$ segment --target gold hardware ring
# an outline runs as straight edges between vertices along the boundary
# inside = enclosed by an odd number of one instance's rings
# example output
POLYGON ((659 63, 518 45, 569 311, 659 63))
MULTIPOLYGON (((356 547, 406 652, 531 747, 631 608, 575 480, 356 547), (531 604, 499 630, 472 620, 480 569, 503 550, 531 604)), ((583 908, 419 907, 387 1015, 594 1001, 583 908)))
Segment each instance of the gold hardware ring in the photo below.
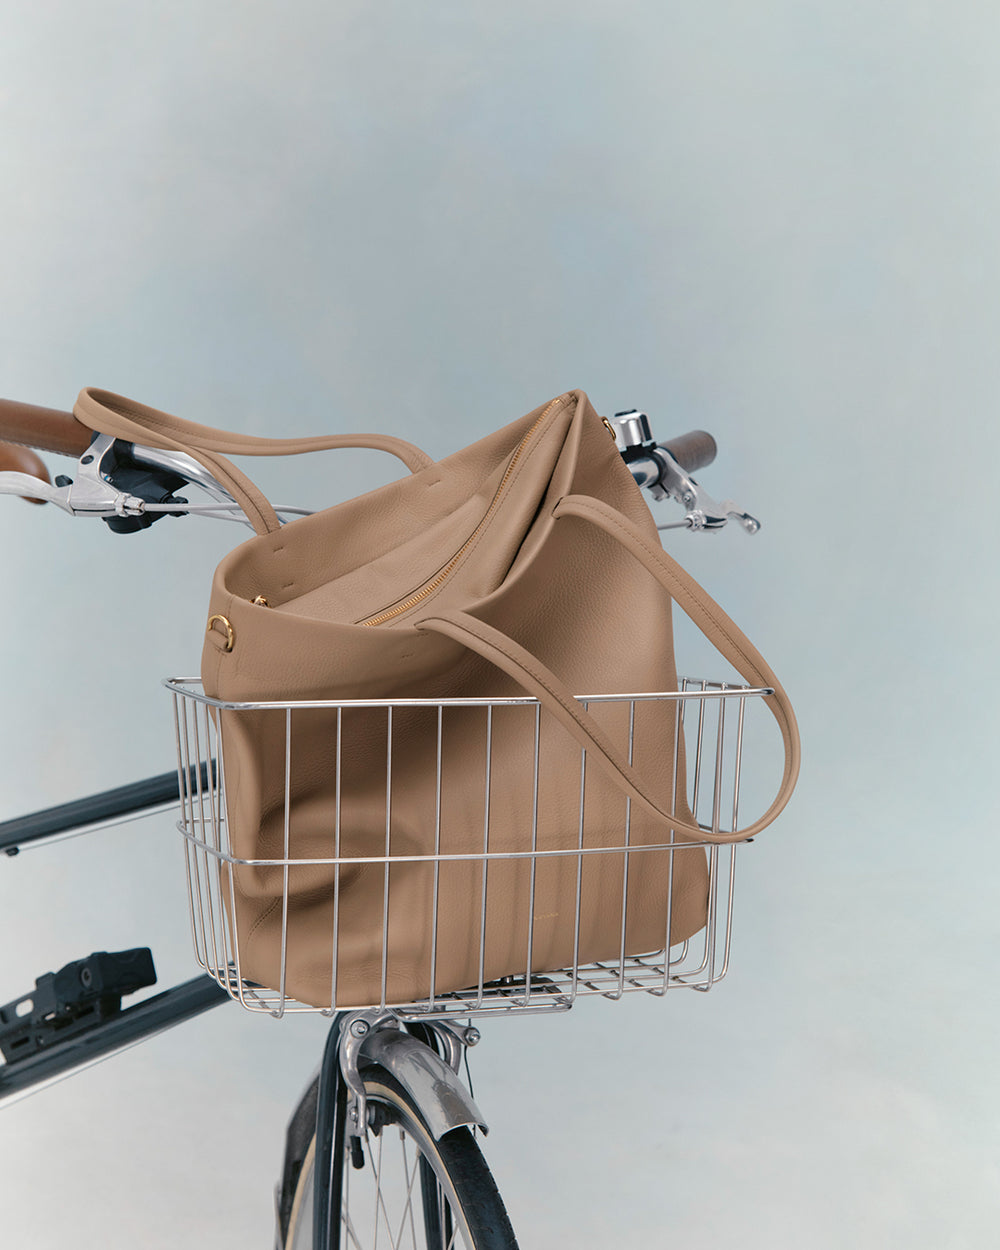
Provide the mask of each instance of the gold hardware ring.
POLYGON ((208 620, 206 632, 209 633, 214 632, 213 627, 215 622, 220 622, 224 625, 226 633, 226 640, 224 648, 225 653, 232 652, 235 639, 235 632, 229 620, 223 615, 219 614, 211 615, 208 620))

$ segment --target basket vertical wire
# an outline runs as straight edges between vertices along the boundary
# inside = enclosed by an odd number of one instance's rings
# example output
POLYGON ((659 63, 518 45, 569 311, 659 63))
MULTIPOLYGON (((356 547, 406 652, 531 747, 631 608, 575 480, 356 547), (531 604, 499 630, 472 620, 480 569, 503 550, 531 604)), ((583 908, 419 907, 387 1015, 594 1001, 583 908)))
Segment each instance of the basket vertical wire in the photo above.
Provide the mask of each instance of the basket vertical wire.
MULTIPOLYGON (((735 886, 735 845, 685 841, 671 826, 662 845, 633 840, 633 800, 624 795, 621 833, 617 844, 588 845, 587 820, 589 761, 586 749, 580 749, 578 803, 569 844, 553 849, 540 844, 543 708, 531 698, 225 704, 204 695, 196 681, 171 680, 182 804, 178 827, 183 835, 192 938, 197 962, 248 1009, 279 1016, 288 1011, 332 1011, 291 999, 287 979, 291 882, 299 865, 327 864, 331 871, 332 911, 330 1001, 337 1004, 341 969, 338 946, 343 918, 343 873, 368 865, 381 871, 379 1002, 356 1005, 390 1007, 413 1019, 567 1008, 582 993, 616 999, 636 989, 659 996, 674 988, 708 989, 729 971, 735 886), (234 854, 226 798, 225 740, 227 719, 258 710, 283 715, 281 854, 278 859, 252 859, 234 854), (344 710, 356 707, 384 710, 384 831, 380 853, 345 855, 343 774, 348 743, 344 710), (293 790, 296 712, 312 707, 334 710, 330 758, 336 781, 330 821, 330 856, 296 856, 293 790), (433 710, 431 843, 426 854, 397 854, 394 844, 395 786, 394 750, 395 710, 422 706, 433 710), (442 818, 445 786, 444 745, 451 709, 481 708, 483 731, 481 854, 444 852, 442 818), (431 864, 428 969, 424 993, 403 1003, 390 1000, 388 968, 393 891, 391 865, 416 861, 431 864), (497 715, 524 715, 517 708, 531 708, 528 808, 524 850, 491 848, 497 715), (234 926, 239 923, 238 873, 281 869, 281 932, 277 984, 270 989, 245 978, 234 926), (441 992, 438 941, 446 863, 473 862, 478 880, 477 979, 467 990, 441 992), (491 869, 494 860, 527 861, 524 879, 527 905, 523 972, 490 983, 486 975, 491 869), (617 956, 581 965, 581 943, 585 914, 587 859, 613 853, 620 857, 617 956), (565 968, 537 970, 536 891, 543 861, 571 863, 566 885, 572 904, 572 959, 565 968), (641 881, 645 857, 659 853, 667 875, 661 950, 629 954, 629 905, 633 877, 641 881), (707 922, 696 938, 670 943, 678 856, 706 854, 708 863, 707 922)), ((673 701, 673 745, 663 764, 670 779, 672 815, 686 781, 690 809, 709 835, 737 829, 747 707, 769 691, 685 678, 678 691, 654 695, 581 695, 584 710, 615 702, 624 706, 623 749, 632 765, 638 736, 636 701, 656 698, 673 701)))

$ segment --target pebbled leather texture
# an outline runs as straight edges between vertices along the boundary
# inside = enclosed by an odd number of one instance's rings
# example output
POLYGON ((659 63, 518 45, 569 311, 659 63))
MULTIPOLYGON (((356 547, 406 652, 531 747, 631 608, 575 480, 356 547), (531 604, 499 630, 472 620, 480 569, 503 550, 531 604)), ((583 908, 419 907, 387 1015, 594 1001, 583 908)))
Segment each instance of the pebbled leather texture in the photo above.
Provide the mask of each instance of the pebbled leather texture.
MULTIPOLYGON (((302 1002, 327 1007, 336 972, 336 1006, 407 1002, 526 971, 538 972, 622 955, 622 899, 626 898, 625 954, 657 950, 691 936, 705 925, 708 873, 705 851, 684 842, 704 839, 674 778, 675 703, 637 702, 631 764, 627 706, 578 703, 574 694, 676 690, 671 610, 674 599, 749 680, 775 688, 768 701, 782 731, 787 761, 777 798, 760 822, 716 841, 745 839, 773 820, 791 795, 798 770, 798 735, 788 698, 759 653, 700 587, 663 552, 649 508, 583 391, 570 392, 436 464, 403 440, 363 435, 307 440, 252 440, 189 423, 93 389, 82 394, 76 415, 92 428, 185 451, 223 477, 259 532, 228 555, 216 570, 207 613, 230 621, 234 645, 217 629, 206 634, 201 671, 207 694, 225 701, 500 697, 528 693, 540 699, 536 779, 534 708, 499 709, 488 726, 482 708, 447 711, 394 708, 390 730, 384 707, 292 712, 288 819, 290 859, 331 859, 338 836, 341 860, 391 854, 398 863, 295 863, 287 870, 287 945, 282 969, 283 866, 235 867, 222 892, 237 939, 241 976, 277 989, 302 1002), (399 455, 413 472, 401 480, 279 528, 267 500, 222 454, 283 454, 362 443, 399 455), (621 852, 482 862, 482 853, 622 846, 627 808, 631 847, 677 840, 677 851, 621 852), (435 865, 403 858, 434 853, 460 857, 435 865), (581 745, 588 751, 581 827, 581 745)), ((228 829, 234 854, 248 860, 285 859, 286 722, 285 711, 218 712, 224 758, 228 829)))

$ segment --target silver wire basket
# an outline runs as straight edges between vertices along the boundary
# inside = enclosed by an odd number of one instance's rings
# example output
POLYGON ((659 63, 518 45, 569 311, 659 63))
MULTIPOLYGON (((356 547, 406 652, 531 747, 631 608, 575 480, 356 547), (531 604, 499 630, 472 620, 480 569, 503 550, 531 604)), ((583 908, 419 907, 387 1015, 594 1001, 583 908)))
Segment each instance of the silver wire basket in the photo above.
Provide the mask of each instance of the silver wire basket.
MULTIPOLYGON (((286 793, 284 855, 261 860, 234 853, 227 814, 225 743, 227 719, 264 711, 284 718, 284 756, 273 765, 291 777, 295 717, 322 708, 336 717, 339 756, 342 718, 355 708, 377 709, 386 716, 389 743, 397 709, 426 708, 438 725, 437 789, 441 790, 440 726, 455 709, 475 709, 487 724, 484 765, 488 793, 490 726, 513 709, 529 709, 526 725, 534 724, 534 785, 539 785, 539 724, 548 713, 532 698, 227 703, 207 697, 196 679, 173 679, 164 683, 173 694, 181 804, 177 828, 183 836, 194 949, 199 965, 247 1009, 279 1017, 287 1012, 333 1012, 292 999, 285 986, 289 874, 305 861, 295 856, 292 806, 286 793), (238 873, 253 868, 278 869, 285 877, 278 973, 274 987, 257 984, 242 971, 234 881, 238 873)), ((461 858, 474 862, 485 908, 490 866, 498 859, 523 859, 530 863, 529 886, 533 891, 536 865, 553 858, 573 861, 576 876, 575 925, 579 934, 588 902, 580 886, 584 862, 593 854, 621 856, 626 884, 630 874, 642 874, 646 855, 660 855, 656 871, 673 874, 677 857, 700 853, 707 865, 706 923, 692 936, 671 945, 669 915, 664 917, 662 947, 637 954, 626 951, 630 891, 599 900, 602 911, 615 913, 622 936, 613 957, 582 963, 576 943, 572 960, 560 968, 540 969, 532 962, 534 900, 526 907, 528 961, 523 972, 491 981, 483 979, 485 928, 468 933, 469 944, 480 943, 479 980, 462 991, 438 992, 432 972, 426 993, 398 1002, 388 993, 384 954, 378 1001, 350 1003, 337 1000, 335 975, 331 999, 339 1007, 392 1009, 403 1018, 422 1019, 503 1014, 518 1010, 567 1010, 581 994, 615 999, 635 990, 659 996, 678 988, 706 991, 726 974, 729 966, 737 845, 676 839, 665 829, 663 842, 636 844, 631 838, 629 804, 624 802, 620 833, 597 848, 583 845, 584 786, 580 784, 580 842, 557 850, 538 850, 538 829, 526 830, 524 850, 490 851, 490 803, 481 815, 482 851, 461 858)), ((710 834, 736 830, 747 710, 769 690, 698 679, 681 679, 677 692, 579 696, 586 708, 608 703, 626 706, 630 759, 638 704, 654 699, 672 706, 677 729, 663 765, 686 777, 688 805, 700 827, 710 834)), ((389 926, 389 868, 400 859, 425 861, 437 879, 442 863, 458 857, 431 852, 421 856, 394 854, 391 812, 394 781, 390 755, 386 762, 386 826, 384 843, 363 856, 338 854, 340 838, 331 825, 329 855, 317 860, 314 847, 307 863, 326 865, 339 880, 363 863, 385 872, 383 913, 372 920, 385 936, 389 926)), ((334 922, 330 936, 333 970, 338 968, 338 929, 334 922)), ((587 751, 577 750, 581 779, 586 775, 587 751)))

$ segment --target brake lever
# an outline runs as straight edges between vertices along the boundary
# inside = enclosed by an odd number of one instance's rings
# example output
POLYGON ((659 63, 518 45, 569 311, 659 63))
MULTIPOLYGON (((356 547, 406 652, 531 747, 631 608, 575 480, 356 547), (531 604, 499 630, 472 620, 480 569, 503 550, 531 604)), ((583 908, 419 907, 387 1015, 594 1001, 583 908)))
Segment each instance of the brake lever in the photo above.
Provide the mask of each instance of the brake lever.
POLYGON ((749 534, 756 534, 761 523, 731 500, 719 503, 690 476, 665 444, 657 444, 653 439, 647 415, 639 410, 618 413, 606 423, 637 484, 650 492, 655 499, 672 498, 686 510, 683 521, 657 524, 658 530, 686 527, 697 530, 719 530, 731 519, 736 519, 749 534))
MULTIPOLYGON (((0 472, 0 493, 30 497, 51 503, 73 516, 88 516, 109 519, 141 516, 147 512, 147 501, 115 486, 109 478, 116 468, 116 440, 107 434, 96 434, 86 451, 77 461, 74 478, 59 474, 52 485, 28 474, 17 472, 0 472)), ((133 446, 130 451, 136 464, 173 473, 198 486, 221 503, 236 504, 232 497, 197 462, 186 456, 133 446)))
POLYGON ((96 475, 80 472, 75 480, 62 476, 56 478, 55 484, 46 483, 28 474, 17 472, 1 472, 0 477, 0 493, 36 499, 52 504, 73 516, 120 517, 141 515, 145 507, 143 500, 118 490, 96 475))
MULTIPOLYGON (((649 452, 659 466, 658 479, 649 486, 654 498, 672 497, 686 509, 685 522, 689 528, 697 530, 717 530, 726 525, 729 519, 735 519, 750 534, 756 534, 760 529, 760 522, 730 499, 719 503, 692 478, 684 470, 673 456, 663 446, 657 445, 649 452)), ((657 529, 666 529, 668 525, 658 526, 657 529)))
MULTIPOLYGON (((145 518, 147 524, 166 513, 201 513, 251 524, 234 498, 204 467, 187 455, 120 442, 110 435, 96 434, 85 453, 77 461, 74 479, 64 475, 57 476, 53 485, 20 471, 0 471, 0 494, 16 495, 53 504, 70 515, 96 517, 113 522, 117 519, 145 518), (170 494, 167 502, 155 502, 135 495, 115 485, 113 480, 123 469, 149 470, 162 475, 159 487, 172 492, 183 483, 196 486, 216 502, 209 506, 192 505, 170 494)), ((306 509, 276 505, 275 510, 283 521, 289 516, 310 514, 306 509)))

